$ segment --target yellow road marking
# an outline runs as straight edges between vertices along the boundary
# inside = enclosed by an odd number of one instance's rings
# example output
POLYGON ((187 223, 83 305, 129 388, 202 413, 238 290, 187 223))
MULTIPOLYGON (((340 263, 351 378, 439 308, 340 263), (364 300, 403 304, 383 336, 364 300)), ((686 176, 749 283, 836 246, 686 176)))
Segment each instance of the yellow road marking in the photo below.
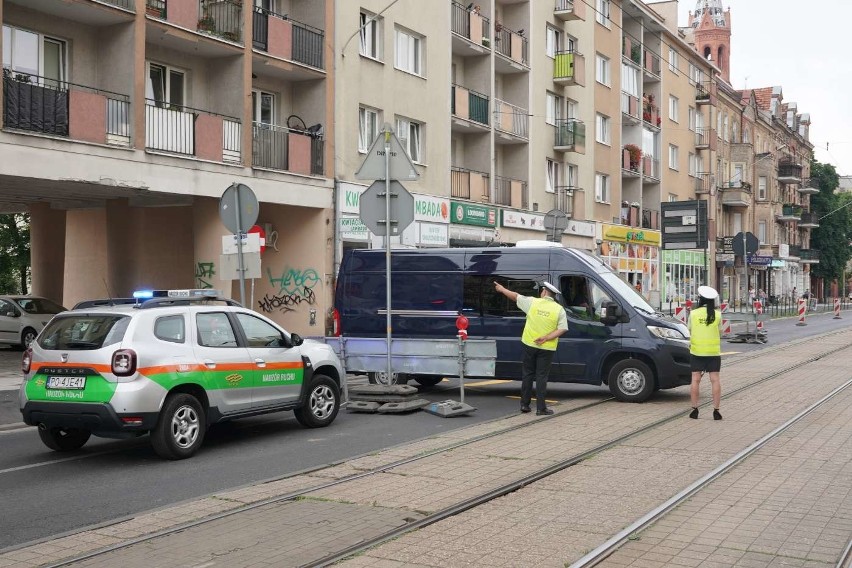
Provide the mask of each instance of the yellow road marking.
POLYGON ((508 381, 504 380, 487 380, 489 381, 484 381, 472 383, 468 386, 471 387, 475 387, 491 385, 496 384, 502 384, 508 381))
POLYGON ((729 355, 738 354, 741 352, 723 352, 719 355, 729 355))

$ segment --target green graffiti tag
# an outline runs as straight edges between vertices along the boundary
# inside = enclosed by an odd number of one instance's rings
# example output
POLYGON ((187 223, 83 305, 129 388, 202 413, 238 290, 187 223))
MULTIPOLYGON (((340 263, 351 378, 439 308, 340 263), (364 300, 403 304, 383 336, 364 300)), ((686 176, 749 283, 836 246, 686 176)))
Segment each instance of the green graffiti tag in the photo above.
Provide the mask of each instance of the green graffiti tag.
POLYGON ((320 282, 320 278, 316 270, 311 268, 300 270, 289 268, 282 270, 280 277, 274 277, 271 269, 267 266, 267 273, 269 281, 272 286, 277 286, 280 294, 284 293, 289 294, 302 294, 307 289, 312 289, 320 282))
POLYGON ((198 262, 195 269, 196 287, 202 289, 213 289, 213 284, 209 281, 215 274, 215 266, 213 262, 198 262))

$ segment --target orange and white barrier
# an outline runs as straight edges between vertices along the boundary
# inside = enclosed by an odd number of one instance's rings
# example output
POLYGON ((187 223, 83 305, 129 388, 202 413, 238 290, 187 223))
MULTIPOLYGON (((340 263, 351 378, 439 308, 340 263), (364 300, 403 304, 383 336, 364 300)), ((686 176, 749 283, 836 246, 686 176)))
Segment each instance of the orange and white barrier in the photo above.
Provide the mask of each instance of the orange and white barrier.
MULTIPOLYGON (((753 307, 757 315, 761 315, 763 312, 763 308, 762 303, 758 300, 754 300, 753 307)), ((764 322, 758 319, 756 323, 756 327, 757 333, 765 333, 764 326, 764 322)))
POLYGON ((728 303, 723 301, 720 305, 720 310, 722 314, 722 331, 723 337, 727 337, 732 333, 731 324, 729 320, 725 319, 728 308, 728 303))
POLYGON ((684 306, 675 306, 675 312, 674 317, 683 323, 687 324, 688 313, 684 306))
POLYGON ((833 300, 834 311, 834 315, 833 319, 841 319, 840 310, 841 312, 841 305, 840 298, 836 296, 833 300))
POLYGON ((806 311, 807 301, 801 297, 798 301, 798 306, 799 320, 796 325, 799 326, 803 326, 807 325, 806 320, 805 322, 806 316, 806 311))

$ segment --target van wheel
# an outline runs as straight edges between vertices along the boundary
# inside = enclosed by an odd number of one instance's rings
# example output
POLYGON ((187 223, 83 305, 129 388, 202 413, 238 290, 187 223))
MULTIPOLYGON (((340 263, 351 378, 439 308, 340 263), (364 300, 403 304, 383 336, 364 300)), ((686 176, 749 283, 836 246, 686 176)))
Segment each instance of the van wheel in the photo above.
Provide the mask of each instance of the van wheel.
POLYGON ((193 395, 182 393, 178 393, 167 398, 162 408, 156 425, 151 434, 151 443, 156 453, 163 458, 173 460, 189 458, 197 452, 203 441, 206 429, 206 417, 201 404, 193 395))
POLYGON ((91 435, 89 430, 71 428, 67 429, 56 427, 43 428, 39 427, 38 432, 43 443, 49 448, 56 451, 63 452, 71 451, 79 449, 87 442, 91 435))
POLYGON ((294 411, 295 417, 300 424, 309 428, 325 427, 332 423, 338 413, 340 404, 340 392, 337 383, 326 375, 318 374, 313 376, 308 386, 308 393, 304 405, 294 411))
POLYGON ((620 401, 627 402, 644 402, 650 397, 654 390, 655 381, 653 373, 647 364, 637 359, 625 359, 615 363, 608 373, 608 385, 613 396, 620 401))
POLYGON ((390 382, 388 379, 387 372, 371 372, 367 373, 369 384, 390 385, 396 384, 403 385, 407 384, 409 377, 408 375, 401 373, 392 373, 390 382))
POLYGON ((413 378, 419 385, 429 387, 434 386, 442 382, 443 378, 439 376, 425 375, 417 375, 413 378))

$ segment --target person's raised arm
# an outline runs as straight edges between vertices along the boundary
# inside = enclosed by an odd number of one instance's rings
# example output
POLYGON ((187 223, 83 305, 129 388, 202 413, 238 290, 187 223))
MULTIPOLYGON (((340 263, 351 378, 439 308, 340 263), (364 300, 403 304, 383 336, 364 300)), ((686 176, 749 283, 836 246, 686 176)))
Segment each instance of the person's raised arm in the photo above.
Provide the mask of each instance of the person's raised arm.
POLYGON ((495 282, 495 290, 500 293, 507 297, 511 302, 516 302, 519 295, 518 293, 507 289, 496 281, 495 282))

